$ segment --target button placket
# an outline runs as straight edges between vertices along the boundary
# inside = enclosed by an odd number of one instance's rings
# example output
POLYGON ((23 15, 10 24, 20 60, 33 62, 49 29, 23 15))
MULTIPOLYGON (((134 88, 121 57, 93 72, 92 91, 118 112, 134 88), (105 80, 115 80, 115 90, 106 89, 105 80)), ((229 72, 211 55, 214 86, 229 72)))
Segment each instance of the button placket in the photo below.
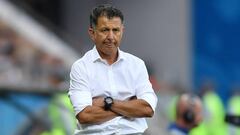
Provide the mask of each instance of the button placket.
POLYGON ((116 87, 113 73, 113 67, 111 66, 109 66, 108 75, 109 79, 109 83, 110 87, 111 91, 110 89, 112 95, 110 96, 114 96, 112 97, 116 96, 116 87))

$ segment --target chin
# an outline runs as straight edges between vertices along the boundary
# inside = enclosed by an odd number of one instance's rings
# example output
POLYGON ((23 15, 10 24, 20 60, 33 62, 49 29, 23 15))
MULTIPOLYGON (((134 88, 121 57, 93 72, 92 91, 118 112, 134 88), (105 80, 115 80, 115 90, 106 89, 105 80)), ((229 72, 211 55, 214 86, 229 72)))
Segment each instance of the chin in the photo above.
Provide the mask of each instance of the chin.
POLYGON ((104 49, 106 53, 109 52, 109 53, 113 53, 117 52, 117 48, 115 47, 107 47, 104 49))

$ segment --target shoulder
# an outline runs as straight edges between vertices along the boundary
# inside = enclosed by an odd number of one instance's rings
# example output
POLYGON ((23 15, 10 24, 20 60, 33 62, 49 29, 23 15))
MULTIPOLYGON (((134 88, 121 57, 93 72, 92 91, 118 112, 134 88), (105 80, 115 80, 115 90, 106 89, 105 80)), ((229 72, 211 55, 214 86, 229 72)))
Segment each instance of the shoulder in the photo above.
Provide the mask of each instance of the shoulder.
POLYGON ((92 50, 89 50, 89 51, 85 53, 82 57, 75 61, 72 65, 72 69, 76 68, 80 68, 85 66, 86 64, 90 62, 91 58, 91 54, 92 50))
POLYGON ((187 135, 188 134, 188 130, 180 127, 175 123, 171 123, 168 128, 169 133, 172 135, 187 135))
POLYGON ((126 61, 133 63, 140 64, 144 64, 144 61, 140 58, 130 53, 124 52, 122 50, 122 52, 124 56, 126 61))
POLYGON ((145 73, 146 69, 147 71, 146 66, 143 60, 140 58, 132 54, 125 52, 123 52, 124 58, 123 62, 124 64, 127 68, 127 69, 135 74, 140 73, 138 74, 145 73))

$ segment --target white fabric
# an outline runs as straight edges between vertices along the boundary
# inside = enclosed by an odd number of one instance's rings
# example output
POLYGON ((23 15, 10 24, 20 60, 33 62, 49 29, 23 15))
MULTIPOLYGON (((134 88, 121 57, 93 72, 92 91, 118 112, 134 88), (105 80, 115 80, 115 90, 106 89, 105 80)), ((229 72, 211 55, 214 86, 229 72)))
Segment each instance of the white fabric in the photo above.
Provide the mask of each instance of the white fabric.
MULTIPOLYGON (((70 75, 70 84, 69 93, 68 93, 74 108, 76 114, 83 110, 87 105, 92 105, 92 98, 98 96, 110 96, 114 99, 123 100, 127 100, 133 96, 137 96, 138 99, 142 99, 148 102, 154 111, 156 107, 157 103, 157 98, 152 88, 152 86, 148 78, 148 75, 146 67, 143 61, 135 56, 124 52, 118 49, 119 56, 117 61, 111 65, 107 64, 107 62, 101 58, 95 47, 89 51, 80 59, 73 64, 70 75)), ((117 117, 101 124, 92 125, 81 124, 75 134, 99 135, 103 134, 106 135, 115 133, 116 134, 122 134, 143 133, 147 127, 147 122, 146 124, 145 118, 141 118, 127 119, 124 117, 117 117)))

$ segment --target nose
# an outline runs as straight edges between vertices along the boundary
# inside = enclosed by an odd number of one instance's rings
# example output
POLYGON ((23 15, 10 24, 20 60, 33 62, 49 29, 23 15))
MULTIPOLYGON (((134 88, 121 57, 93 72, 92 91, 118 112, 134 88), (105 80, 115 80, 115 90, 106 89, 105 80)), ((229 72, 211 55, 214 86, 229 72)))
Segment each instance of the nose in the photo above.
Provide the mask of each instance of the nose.
POLYGON ((114 34, 112 30, 111 29, 107 35, 108 40, 109 39, 113 39, 114 38, 114 34))

